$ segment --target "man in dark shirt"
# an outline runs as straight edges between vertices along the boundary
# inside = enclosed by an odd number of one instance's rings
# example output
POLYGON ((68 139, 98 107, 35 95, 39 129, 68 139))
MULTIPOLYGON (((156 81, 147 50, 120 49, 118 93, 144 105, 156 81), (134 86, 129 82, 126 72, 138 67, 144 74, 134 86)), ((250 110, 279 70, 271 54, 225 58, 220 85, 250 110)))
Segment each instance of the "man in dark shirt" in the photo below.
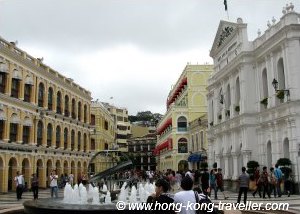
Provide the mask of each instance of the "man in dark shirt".
POLYGON ((239 191, 237 203, 240 203, 241 199, 242 192, 243 194, 244 192, 244 204, 246 204, 247 198, 247 194, 249 186, 249 176, 246 172, 246 168, 244 167, 242 167, 242 173, 239 177, 239 191))

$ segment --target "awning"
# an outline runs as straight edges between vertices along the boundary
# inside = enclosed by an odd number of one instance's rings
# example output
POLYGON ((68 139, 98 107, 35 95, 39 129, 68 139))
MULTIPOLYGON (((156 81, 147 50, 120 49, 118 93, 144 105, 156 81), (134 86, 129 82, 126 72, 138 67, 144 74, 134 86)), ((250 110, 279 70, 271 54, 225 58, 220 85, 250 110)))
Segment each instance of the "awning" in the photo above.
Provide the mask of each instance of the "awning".
POLYGON ((164 123, 159 127, 157 129, 157 133, 160 134, 169 126, 172 125, 172 118, 168 118, 170 119, 167 119, 165 123, 164 123))
POLYGON ((202 159, 200 154, 191 154, 188 158, 188 162, 200 162, 202 159))
POLYGON ((183 78, 178 86, 174 91, 173 93, 169 98, 167 102, 167 106, 168 106, 176 100, 176 96, 180 93, 185 86, 186 84, 187 86, 187 77, 183 78))
POLYGON ((154 154, 157 155, 158 155, 160 151, 166 148, 168 148, 168 150, 173 148, 172 142, 172 138, 170 138, 168 139, 162 143, 157 146, 156 147, 154 150, 154 154))

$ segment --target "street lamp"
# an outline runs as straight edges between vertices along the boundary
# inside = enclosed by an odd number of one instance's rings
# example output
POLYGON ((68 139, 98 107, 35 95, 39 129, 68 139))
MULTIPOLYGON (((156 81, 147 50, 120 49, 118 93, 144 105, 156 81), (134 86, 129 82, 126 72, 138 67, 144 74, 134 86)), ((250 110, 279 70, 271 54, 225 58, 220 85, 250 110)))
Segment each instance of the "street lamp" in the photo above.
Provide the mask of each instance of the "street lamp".
POLYGON ((274 88, 276 93, 280 92, 284 93, 287 97, 288 102, 290 99, 290 90, 288 89, 278 89, 278 81, 274 78, 272 82, 272 84, 274 88))

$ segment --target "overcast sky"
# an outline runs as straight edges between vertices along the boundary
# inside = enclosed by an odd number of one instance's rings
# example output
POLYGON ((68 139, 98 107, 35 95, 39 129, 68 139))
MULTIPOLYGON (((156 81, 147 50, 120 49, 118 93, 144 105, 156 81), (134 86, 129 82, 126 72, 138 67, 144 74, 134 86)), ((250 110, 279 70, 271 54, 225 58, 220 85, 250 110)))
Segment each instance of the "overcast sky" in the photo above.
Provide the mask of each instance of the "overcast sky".
MULTIPOLYGON (((64 75, 73 79, 78 84, 92 92, 92 98, 111 103, 117 106, 127 108, 130 114, 135 114, 139 111, 149 111, 165 114, 167 96, 172 85, 176 82, 188 61, 194 64, 213 63, 209 54, 220 20, 227 20, 227 15, 224 9, 224 0, 0 0, 0 36, 9 41, 18 41, 18 47, 22 49, 34 57, 44 57, 44 63, 64 75)), ((271 20, 273 16, 278 20, 282 15, 282 9, 288 1, 284 0, 228 0, 229 21, 235 22, 239 16, 248 24, 248 31, 249 39, 253 40, 257 35, 258 27, 263 33, 267 28, 267 21, 271 20)), ((300 1, 293 0, 296 12, 300 12, 300 1)))

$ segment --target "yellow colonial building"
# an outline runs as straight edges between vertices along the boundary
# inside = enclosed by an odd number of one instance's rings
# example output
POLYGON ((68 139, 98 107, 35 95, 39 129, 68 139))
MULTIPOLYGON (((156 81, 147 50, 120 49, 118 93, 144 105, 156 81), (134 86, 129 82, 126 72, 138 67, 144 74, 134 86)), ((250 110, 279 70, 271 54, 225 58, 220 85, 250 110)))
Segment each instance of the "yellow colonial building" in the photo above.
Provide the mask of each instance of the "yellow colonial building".
POLYGON ((200 169, 200 166, 201 162, 207 162, 207 153, 208 147, 207 134, 208 124, 207 115, 205 114, 198 118, 197 118, 189 123, 189 137, 190 141, 189 142, 189 158, 188 156, 189 169, 200 169))
POLYGON ((107 109, 110 113, 114 119, 116 131, 116 143, 118 147, 118 150, 122 152, 128 152, 128 140, 131 134, 131 125, 128 119, 128 110, 125 108, 116 107, 116 106, 106 103, 102 103, 107 109))
POLYGON ((0 37, 0 192, 6 192, 15 188, 13 181, 17 171, 22 172, 25 178, 25 182, 30 183, 30 177, 32 173, 37 173, 40 187, 46 187, 49 183, 49 177, 51 169, 56 169, 59 175, 66 173, 74 173, 76 182, 79 174, 86 173, 91 154, 89 153, 91 150, 89 141, 90 129, 90 115, 91 93, 77 84, 71 79, 64 76, 43 63, 43 59, 35 58, 19 48, 13 43, 8 42, 0 37))
MULTIPOLYGON (((115 137, 115 122, 113 117, 107 109, 103 106, 102 102, 92 101, 91 108, 91 126, 92 130, 91 135, 91 149, 97 151, 109 150, 114 149, 115 137)), ((100 155, 91 165, 91 171, 94 175, 94 173, 100 172, 113 166, 115 164, 111 161, 113 160, 107 156, 100 155)))
POLYGON ((213 69, 212 65, 192 65, 188 64, 185 68, 178 80, 169 93, 167 101, 167 111, 157 126, 158 141, 155 149, 155 153, 158 161, 157 165, 160 170, 172 169, 175 170, 185 170, 189 168, 188 161, 191 149, 190 144, 191 140, 189 123, 194 120, 202 116, 207 114, 206 90, 207 84, 207 80, 213 69))

